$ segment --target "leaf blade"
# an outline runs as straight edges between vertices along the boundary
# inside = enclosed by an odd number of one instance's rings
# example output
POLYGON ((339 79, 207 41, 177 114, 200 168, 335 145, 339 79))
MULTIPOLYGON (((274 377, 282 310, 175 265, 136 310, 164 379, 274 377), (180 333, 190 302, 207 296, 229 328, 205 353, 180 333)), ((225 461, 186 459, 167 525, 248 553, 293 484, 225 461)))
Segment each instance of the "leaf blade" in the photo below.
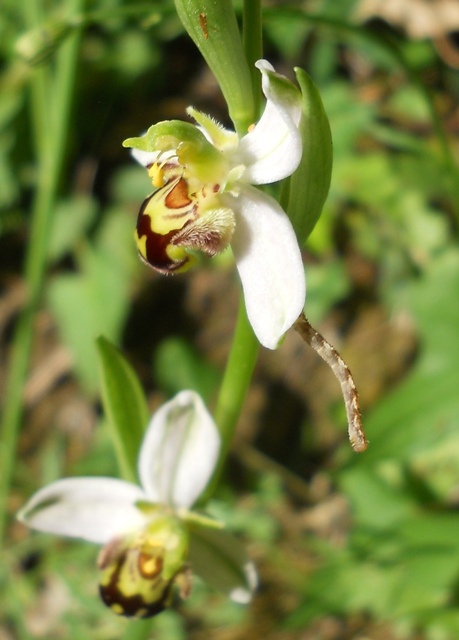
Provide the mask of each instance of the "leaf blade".
POLYGON ((137 457, 149 417, 148 406, 140 383, 132 367, 119 350, 102 336, 96 340, 101 382, 103 406, 111 428, 111 433, 120 469, 124 478, 131 481, 136 481, 137 473, 137 457))

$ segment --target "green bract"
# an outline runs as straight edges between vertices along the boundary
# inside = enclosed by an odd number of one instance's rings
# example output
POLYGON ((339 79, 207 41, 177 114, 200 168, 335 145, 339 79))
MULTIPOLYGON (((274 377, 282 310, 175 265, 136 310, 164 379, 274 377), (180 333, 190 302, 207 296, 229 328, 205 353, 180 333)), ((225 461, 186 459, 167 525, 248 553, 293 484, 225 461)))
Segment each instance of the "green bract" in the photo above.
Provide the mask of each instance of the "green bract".
POLYGON ((197 46, 217 80, 228 106, 229 114, 239 133, 244 133, 255 119, 251 77, 244 53, 234 10, 231 0, 175 0, 177 12, 186 30, 197 46))

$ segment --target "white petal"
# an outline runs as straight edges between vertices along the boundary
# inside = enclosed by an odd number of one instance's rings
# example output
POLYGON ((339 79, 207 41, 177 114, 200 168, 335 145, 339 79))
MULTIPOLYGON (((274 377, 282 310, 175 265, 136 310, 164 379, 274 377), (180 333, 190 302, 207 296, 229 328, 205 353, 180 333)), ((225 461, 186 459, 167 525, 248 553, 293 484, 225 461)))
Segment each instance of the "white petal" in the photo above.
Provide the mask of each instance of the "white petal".
POLYGON ((144 439, 139 457, 139 475, 143 486, 151 501, 156 501, 176 507, 188 508, 195 502, 206 486, 214 470, 218 457, 220 442, 220 436, 213 420, 199 395, 192 391, 182 391, 171 400, 163 405, 153 416, 144 439))
POLYGON ((231 244, 236 261, 244 292, 247 314, 255 333, 261 344, 270 349, 275 349, 284 333, 289 329, 298 317, 303 308, 305 300, 305 274, 298 242, 288 217, 274 199, 257 189, 246 185, 237 198, 228 194, 224 196, 225 205, 233 209, 236 215, 236 227, 231 244))
POLYGON ((57 481, 43 488, 33 496, 18 514, 18 518, 25 524, 33 529, 64 536, 81 538, 93 542, 104 544, 120 534, 143 527, 146 519, 135 506, 135 502, 146 499, 145 493, 137 486, 121 480, 101 477, 84 477, 82 478, 68 478, 57 481))
POLYGON ((302 153, 302 142, 300 133, 298 128, 301 116, 301 95, 298 89, 284 77, 276 74, 271 66, 266 61, 260 60, 256 64, 262 73, 262 82, 263 90, 267 98, 267 102, 263 115, 252 131, 241 139, 239 147, 237 160, 247 167, 244 177, 245 181, 254 184, 266 184, 280 180, 292 174, 296 169, 301 159, 302 153))
POLYGON ((251 599, 258 582, 256 571, 253 563, 249 560, 244 548, 236 538, 226 531, 201 527, 191 530, 189 558, 193 571, 213 587, 225 593, 236 602, 244 604, 248 603, 251 599))

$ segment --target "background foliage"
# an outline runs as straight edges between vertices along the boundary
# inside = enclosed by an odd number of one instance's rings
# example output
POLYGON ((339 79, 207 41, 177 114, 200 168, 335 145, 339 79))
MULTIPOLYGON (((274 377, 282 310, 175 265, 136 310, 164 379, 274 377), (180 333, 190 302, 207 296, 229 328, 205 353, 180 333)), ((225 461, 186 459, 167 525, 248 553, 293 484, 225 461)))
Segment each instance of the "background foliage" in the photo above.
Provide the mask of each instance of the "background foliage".
MULTIPOLYGON (((405 19, 376 2, 280 2, 264 7, 265 55, 289 76, 294 65, 304 67, 317 83, 330 119, 334 145, 334 169, 329 199, 305 250, 308 280, 307 315, 346 357, 358 382, 370 448, 357 457, 346 442, 344 413, 338 388, 331 374, 293 333, 276 353, 262 353, 223 483, 210 507, 244 538, 260 572, 261 586, 252 606, 240 609, 198 583, 189 602, 158 617, 151 627, 113 617, 96 598, 95 547, 29 534, 13 515, 36 488, 63 475, 117 474, 109 429, 100 407, 97 338, 100 334, 123 349, 148 392, 150 410, 184 386, 199 390, 211 406, 229 348, 237 310, 238 283, 228 256, 202 263, 202 269, 171 279, 153 274, 138 261, 132 236, 139 205, 150 189, 145 173, 133 164, 120 142, 162 118, 182 118, 189 103, 227 122, 223 99, 167 0, 140 4, 119 0, 44 2, 33 16, 28 0, 4 0, 0 17, 0 312, 1 388, 5 395, 12 336, 24 300, 23 259, 30 242, 34 195, 50 174, 57 178, 50 227, 45 229, 47 264, 39 310, 34 322, 32 366, 22 396, 25 412, 7 507, 7 535, 0 562, 0 639, 77 638, 233 639, 245 638, 342 640, 346 638, 448 640, 459 636, 459 418, 459 276, 458 81, 455 24, 442 22, 442 2, 403 1, 405 19), (54 84, 46 100, 50 113, 37 111, 34 93, 46 73, 54 84), (77 51, 76 77, 60 72, 69 42, 77 51), (427 31, 421 25, 422 6, 431 7, 427 31)), ((98 358, 117 358, 102 341, 98 358)))

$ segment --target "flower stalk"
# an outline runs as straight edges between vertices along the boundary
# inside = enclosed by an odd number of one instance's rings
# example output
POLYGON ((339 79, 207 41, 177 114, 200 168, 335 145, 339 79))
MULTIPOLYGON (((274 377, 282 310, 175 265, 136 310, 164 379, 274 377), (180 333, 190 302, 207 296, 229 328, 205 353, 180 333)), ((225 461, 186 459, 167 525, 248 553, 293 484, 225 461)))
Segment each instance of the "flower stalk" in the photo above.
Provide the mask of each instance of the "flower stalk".
POLYGON ((294 328, 310 347, 314 349, 319 356, 324 360, 331 369, 340 384, 345 405, 348 424, 348 434, 351 445, 356 453, 361 453, 367 449, 368 442, 363 429, 361 417, 360 406, 357 389, 350 369, 335 348, 318 332, 313 328, 303 313, 302 313, 294 324, 294 328))
POLYGON ((247 394, 256 364, 260 346, 248 319, 243 298, 241 298, 231 350, 227 362, 223 379, 221 384, 214 414, 215 421, 218 426, 222 442, 219 458, 213 475, 203 497, 203 503, 212 496, 218 484, 226 458, 230 449, 239 417, 247 394))

